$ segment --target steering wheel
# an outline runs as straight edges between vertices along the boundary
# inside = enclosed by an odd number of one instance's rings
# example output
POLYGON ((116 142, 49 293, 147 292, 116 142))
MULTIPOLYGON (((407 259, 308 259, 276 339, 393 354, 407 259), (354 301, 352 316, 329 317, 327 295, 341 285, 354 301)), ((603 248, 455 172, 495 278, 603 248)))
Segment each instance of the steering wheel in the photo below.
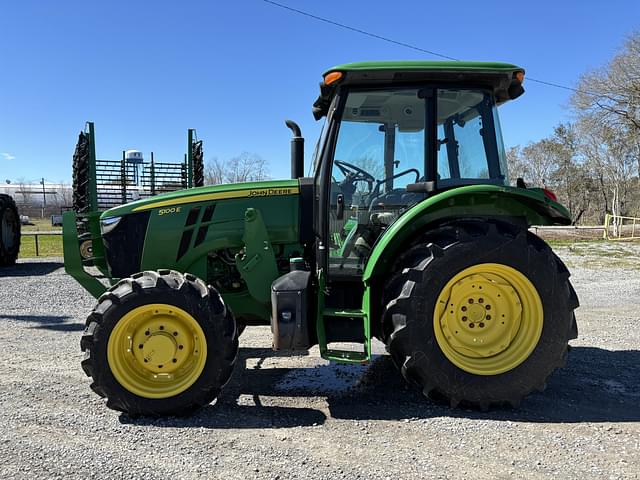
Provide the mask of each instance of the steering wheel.
POLYGON ((420 177, 420 173, 416 168, 411 168, 395 174, 382 180, 378 180, 374 189, 369 198, 369 213, 371 213, 373 209, 375 202, 388 195, 393 192, 403 191, 406 192, 406 189, 404 188, 395 189, 390 192, 385 192, 384 194, 380 194, 380 187, 386 182, 403 176, 411 173, 415 174, 415 178, 414 183, 418 182, 420 177))
POLYGON ((334 164, 341 172, 345 177, 350 179, 351 182, 361 181, 365 181, 371 185, 377 180, 369 173, 363 169, 359 167, 349 163, 339 160, 335 160, 334 164))

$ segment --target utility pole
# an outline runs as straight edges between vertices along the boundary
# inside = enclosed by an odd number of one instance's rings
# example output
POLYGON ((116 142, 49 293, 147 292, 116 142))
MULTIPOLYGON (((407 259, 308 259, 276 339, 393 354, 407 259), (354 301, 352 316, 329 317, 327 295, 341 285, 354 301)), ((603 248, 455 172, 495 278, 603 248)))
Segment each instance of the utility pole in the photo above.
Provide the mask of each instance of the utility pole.
POLYGON ((45 180, 43 177, 40 182, 42 186, 43 202, 42 213, 41 218, 44 219, 44 215, 46 207, 46 195, 45 184, 45 180))

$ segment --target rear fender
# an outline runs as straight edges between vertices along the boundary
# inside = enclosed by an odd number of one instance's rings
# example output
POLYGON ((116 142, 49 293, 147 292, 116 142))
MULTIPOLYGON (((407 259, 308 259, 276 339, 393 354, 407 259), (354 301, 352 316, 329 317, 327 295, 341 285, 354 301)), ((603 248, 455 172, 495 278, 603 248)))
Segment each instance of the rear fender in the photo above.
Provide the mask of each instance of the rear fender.
POLYGON ((447 219, 478 217, 503 218, 511 221, 515 219, 526 222, 527 227, 533 225, 567 225, 571 222, 569 213, 562 205, 547 198, 540 189, 527 189, 490 185, 475 185, 451 189, 433 196, 416 205, 406 212, 386 230, 376 243, 370 256, 363 275, 363 281, 368 287, 375 277, 386 273, 408 241, 424 230, 427 225, 447 219))

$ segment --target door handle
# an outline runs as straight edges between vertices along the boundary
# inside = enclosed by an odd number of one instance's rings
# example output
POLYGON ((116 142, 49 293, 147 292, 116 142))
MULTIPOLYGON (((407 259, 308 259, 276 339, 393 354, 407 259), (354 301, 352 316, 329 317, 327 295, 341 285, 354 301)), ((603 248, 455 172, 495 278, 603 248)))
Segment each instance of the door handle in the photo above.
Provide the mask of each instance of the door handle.
POLYGON ((336 199, 337 203, 336 212, 336 216, 338 220, 342 220, 344 216, 344 198, 343 194, 338 194, 336 199))

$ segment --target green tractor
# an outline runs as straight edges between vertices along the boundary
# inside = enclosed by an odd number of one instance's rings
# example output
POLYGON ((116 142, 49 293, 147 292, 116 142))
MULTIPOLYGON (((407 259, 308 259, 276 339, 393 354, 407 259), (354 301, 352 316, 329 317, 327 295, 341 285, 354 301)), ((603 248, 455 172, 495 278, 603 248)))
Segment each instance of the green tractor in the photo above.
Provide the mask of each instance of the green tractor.
POLYGON ((293 132, 291 162, 292 179, 185 189, 146 198, 102 211, 66 212, 64 219, 65 269, 99 300, 87 320, 81 343, 84 372, 93 379, 91 388, 105 399, 108 407, 134 415, 181 415, 214 401, 231 375, 238 351, 238 336, 247 325, 271 325, 273 350, 304 351, 317 344, 322 358, 338 362, 365 363, 372 358, 372 338, 382 341, 405 379, 431 398, 480 409, 503 405, 515 406, 531 391, 544 389, 547 378, 566 361, 569 340, 578 336, 574 313, 579 304, 566 267, 546 243, 527 230, 532 225, 569 225, 570 215, 549 190, 529 188, 519 179, 517 187, 510 187, 496 107, 523 94, 524 69, 507 63, 417 62, 348 63, 325 72, 313 110, 316 120, 326 119, 313 158, 314 177, 303 177, 303 139, 295 122, 286 121, 293 132), (91 235, 93 257, 84 260, 80 254, 79 224, 91 235), (90 259, 99 275, 85 268, 90 259))
POLYGON ((21 228, 20 218, 16 204, 14 200, 11 196, 4 194, 0 194, 0 267, 15 265, 20 250, 21 228))

